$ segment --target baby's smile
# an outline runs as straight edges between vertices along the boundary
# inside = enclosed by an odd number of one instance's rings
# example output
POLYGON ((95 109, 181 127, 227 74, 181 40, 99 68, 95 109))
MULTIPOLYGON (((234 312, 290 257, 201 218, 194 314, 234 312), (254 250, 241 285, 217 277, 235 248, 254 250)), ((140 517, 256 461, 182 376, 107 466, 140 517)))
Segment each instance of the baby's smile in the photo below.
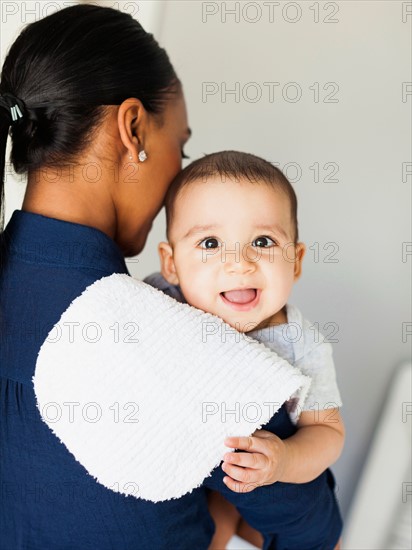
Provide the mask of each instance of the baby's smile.
POLYGON ((261 293, 261 289, 251 288, 241 288, 225 291, 220 293, 220 296, 224 304, 233 309, 237 311, 248 311, 254 308, 259 302, 260 297, 261 293))

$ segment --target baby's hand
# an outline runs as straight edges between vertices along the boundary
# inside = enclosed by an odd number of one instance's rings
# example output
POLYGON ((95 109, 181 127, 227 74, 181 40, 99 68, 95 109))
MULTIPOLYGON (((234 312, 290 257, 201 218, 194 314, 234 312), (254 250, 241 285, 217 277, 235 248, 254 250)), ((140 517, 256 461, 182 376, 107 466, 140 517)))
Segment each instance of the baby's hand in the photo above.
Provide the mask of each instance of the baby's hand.
POLYGON ((224 455, 224 461, 221 467, 227 475, 223 480, 228 488, 239 493, 247 493, 262 485, 272 484, 280 479, 287 461, 287 452, 288 448, 284 441, 271 432, 261 429, 254 432, 253 436, 245 437, 232 437, 226 438, 224 444, 229 447, 247 451, 245 452, 229 452, 224 455))

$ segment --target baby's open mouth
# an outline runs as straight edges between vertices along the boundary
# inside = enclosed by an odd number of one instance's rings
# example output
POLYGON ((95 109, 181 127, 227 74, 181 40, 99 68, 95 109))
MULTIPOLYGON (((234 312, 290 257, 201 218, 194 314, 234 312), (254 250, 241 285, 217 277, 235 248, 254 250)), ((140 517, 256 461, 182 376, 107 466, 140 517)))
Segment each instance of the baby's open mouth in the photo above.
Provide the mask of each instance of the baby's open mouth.
POLYGON ((242 304, 246 304, 252 302, 256 297, 257 293, 257 289, 248 288, 250 289, 242 289, 232 290, 220 293, 226 300, 232 303, 242 304))
POLYGON ((220 297, 224 304, 232 310, 239 312, 245 312, 253 310, 257 306, 259 302, 262 289, 250 288, 244 288, 240 289, 232 290, 225 291, 220 293, 220 297))

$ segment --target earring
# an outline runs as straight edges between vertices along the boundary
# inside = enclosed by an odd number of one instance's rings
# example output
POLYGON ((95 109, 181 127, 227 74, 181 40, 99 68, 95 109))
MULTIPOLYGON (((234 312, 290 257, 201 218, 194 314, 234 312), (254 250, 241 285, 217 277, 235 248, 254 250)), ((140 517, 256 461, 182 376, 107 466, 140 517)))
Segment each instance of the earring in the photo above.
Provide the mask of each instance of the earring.
POLYGON ((132 162, 133 158, 133 157, 131 153, 129 154, 129 158, 132 162))
POLYGON ((139 152, 138 157, 140 162, 144 162, 147 158, 147 155, 145 151, 143 150, 139 152))

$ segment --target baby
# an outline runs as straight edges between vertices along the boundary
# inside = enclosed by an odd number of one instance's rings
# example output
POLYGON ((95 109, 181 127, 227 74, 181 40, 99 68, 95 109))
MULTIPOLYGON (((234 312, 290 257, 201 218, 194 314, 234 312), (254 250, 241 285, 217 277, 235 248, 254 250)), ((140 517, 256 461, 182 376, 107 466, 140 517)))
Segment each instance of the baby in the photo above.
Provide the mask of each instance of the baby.
POLYGON ((230 437, 224 443, 230 448, 223 461, 203 483, 208 488, 209 508, 217 529, 209 550, 223 549, 235 532, 264 550, 332 550, 339 547, 342 521, 334 492, 335 482, 329 467, 339 458, 344 442, 344 426, 338 410, 341 405, 330 345, 309 321, 303 318, 299 310, 287 303, 294 283, 300 276, 306 246, 298 241, 297 200, 293 188, 283 173, 268 162, 253 155, 231 151, 207 155, 189 165, 172 182, 165 199, 168 241, 158 244, 162 272, 150 275, 145 281, 180 301, 216 315, 237 330, 265 344, 313 379, 303 410, 298 410, 293 399, 287 401, 265 426, 250 437, 230 437))

